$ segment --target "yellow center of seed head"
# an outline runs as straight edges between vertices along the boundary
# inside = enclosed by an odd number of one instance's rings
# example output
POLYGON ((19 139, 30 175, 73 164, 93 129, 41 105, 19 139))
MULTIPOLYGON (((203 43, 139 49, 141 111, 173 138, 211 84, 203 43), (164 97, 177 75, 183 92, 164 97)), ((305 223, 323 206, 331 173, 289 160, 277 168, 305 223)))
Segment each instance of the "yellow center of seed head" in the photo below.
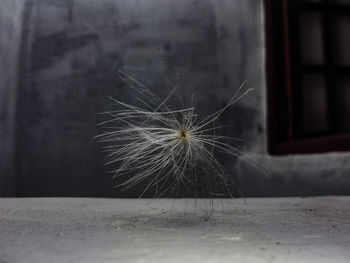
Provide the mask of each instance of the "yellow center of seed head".
POLYGON ((188 135, 186 130, 185 129, 181 129, 179 133, 179 139, 184 141, 187 140, 188 140, 188 135))

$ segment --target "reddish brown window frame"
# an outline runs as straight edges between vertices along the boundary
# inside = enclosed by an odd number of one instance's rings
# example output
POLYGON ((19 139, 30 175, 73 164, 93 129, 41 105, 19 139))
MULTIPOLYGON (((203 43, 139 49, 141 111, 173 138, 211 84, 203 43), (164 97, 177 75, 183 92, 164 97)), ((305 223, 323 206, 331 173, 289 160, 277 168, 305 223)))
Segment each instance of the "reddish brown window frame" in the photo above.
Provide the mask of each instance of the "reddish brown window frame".
MULTIPOLYGON (((350 151, 350 133, 333 133, 312 136, 307 138, 298 138, 298 114, 301 114, 298 106, 298 80, 295 66, 297 62, 299 52, 296 37, 298 29, 294 20, 296 16, 293 12, 297 9, 294 6, 301 3, 296 0, 265 0, 267 55, 267 77, 268 143, 268 150, 270 154, 275 155, 302 153, 314 153, 336 151, 350 151)), ((350 5, 347 9, 343 6, 335 4, 330 4, 327 0, 323 0, 322 3, 303 3, 303 8, 317 8, 324 12, 344 12, 350 16, 350 5)), ((314 66, 304 66, 304 70, 312 72, 316 72, 325 71, 327 73, 346 74, 350 75, 350 67, 337 67, 328 65, 320 67, 314 66)), ((329 38, 325 34, 324 38, 325 46, 330 45, 329 38)), ((323 26, 327 28, 327 15, 323 19, 323 26)), ((330 103, 335 103, 329 92, 328 98, 330 103)), ((330 118, 330 116, 325 116, 325 118, 330 118)), ((332 118, 328 121, 332 122, 332 118)))

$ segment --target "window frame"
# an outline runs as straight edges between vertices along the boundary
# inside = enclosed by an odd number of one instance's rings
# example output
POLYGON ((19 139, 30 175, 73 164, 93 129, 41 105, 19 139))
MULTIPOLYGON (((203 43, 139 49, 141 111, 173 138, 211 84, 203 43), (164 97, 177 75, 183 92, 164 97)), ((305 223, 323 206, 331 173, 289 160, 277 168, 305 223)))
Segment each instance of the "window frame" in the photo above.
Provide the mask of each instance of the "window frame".
MULTIPOLYGON (((340 4, 331 4, 326 0, 321 1, 321 3, 302 3, 292 0, 265 0, 266 45, 267 93, 267 98, 268 152, 273 155, 278 155, 302 153, 317 153, 335 151, 350 151, 350 133, 337 133, 322 135, 316 135, 306 138, 298 138, 298 120, 300 122, 301 111, 300 107, 296 107, 300 101, 300 76, 295 78, 300 71, 296 71, 295 67, 299 62, 294 61, 299 59, 300 50, 298 50, 299 43, 297 38, 292 36, 297 36, 298 32, 297 23, 292 19, 297 17, 294 5, 303 5, 303 8, 308 9, 319 8, 322 13, 322 23, 323 29, 329 26, 328 20, 328 12, 340 12, 350 16, 350 5, 345 8, 340 4)), ((323 71, 324 76, 327 76, 326 82, 333 81, 328 76, 332 76, 332 71, 350 76, 350 66, 346 67, 337 67, 327 63, 323 66, 307 65, 302 69, 306 72, 314 72, 319 73, 323 71)), ((327 97, 329 103, 334 103, 334 98, 329 90, 330 85, 327 85, 327 97)), ((329 36, 323 34, 325 49, 329 48, 329 36)), ((332 126, 332 120, 328 115, 326 117, 332 126)), ((327 57, 327 53, 324 49, 324 58, 329 61, 327 57)))

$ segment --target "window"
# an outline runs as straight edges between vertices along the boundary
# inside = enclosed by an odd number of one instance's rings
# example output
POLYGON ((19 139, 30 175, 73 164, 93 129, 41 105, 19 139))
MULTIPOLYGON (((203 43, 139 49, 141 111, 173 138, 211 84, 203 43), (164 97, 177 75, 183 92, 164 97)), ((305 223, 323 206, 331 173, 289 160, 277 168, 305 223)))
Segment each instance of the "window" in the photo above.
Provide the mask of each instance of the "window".
POLYGON ((269 153, 274 154, 305 153, 350 150, 350 0, 266 0, 267 67, 268 77, 268 114, 269 136, 269 153))

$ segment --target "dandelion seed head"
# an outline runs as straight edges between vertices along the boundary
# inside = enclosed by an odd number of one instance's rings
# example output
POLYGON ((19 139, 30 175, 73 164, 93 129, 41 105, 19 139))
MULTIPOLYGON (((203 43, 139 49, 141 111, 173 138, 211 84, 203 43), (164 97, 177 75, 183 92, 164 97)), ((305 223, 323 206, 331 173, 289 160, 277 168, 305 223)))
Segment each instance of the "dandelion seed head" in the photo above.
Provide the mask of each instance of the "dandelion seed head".
POLYGON ((234 183, 221 164, 215 157, 215 151, 219 151, 240 159, 259 169, 259 164, 245 157, 240 150, 224 142, 225 139, 235 139, 215 134, 215 122, 225 110, 248 93, 251 89, 241 92, 243 85, 238 89, 223 108, 205 117, 200 117, 196 112, 195 103, 185 104, 178 94, 176 84, 170 91, 168 96, 164 99, 160 99, 140 82, 123 72, 119 71, 121 79, 138 94, 139 100, 143 106, 139 107, 111 98, 118 109, 103 113, 108 116, 108 120, 100 124, 108 130, 96 137, 105 145, 104 150, 106 154, 106 165, 113 165, 117 167, 113 172, 115 178, 119 180, 117 186, 128 189, 138 184, 145 183, 143 194, 150 188, 155 188, 155 196, 161 196, 166 193, 181 193, 185 192, 189 195, 197 197, 224 196, 232 196, 232 187, 234 183), (177 110, 172 109, 174 105, 180 105, 177 110))

